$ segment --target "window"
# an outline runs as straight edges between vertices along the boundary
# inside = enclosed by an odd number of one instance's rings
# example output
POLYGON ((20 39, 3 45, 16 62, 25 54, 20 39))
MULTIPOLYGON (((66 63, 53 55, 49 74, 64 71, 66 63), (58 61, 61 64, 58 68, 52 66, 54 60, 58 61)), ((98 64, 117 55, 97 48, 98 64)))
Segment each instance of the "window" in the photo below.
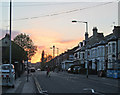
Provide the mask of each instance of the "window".
POLYGON ((80 51, 79 53, 79 58, 81 58, 80 51))
POLYGON ((109 53, 111 53, 111 45, 109 43, 109 53))
POLYGON ((112 43, 112 52, 115 52, 115 43, 112 43))
MULTIPOLYGON (((2 68, 4 70, 9 70, 10 69, 10 65, 3 65, 2 68)), ((13 69, 13 66, 11 66, 11 69, 13 69)))
POLYGON ((97 56, 97 47, 96 49, 96 58, 97 56))
POLYGON ((101 47, 101 56, 103 56, 103 47, 101 47))
POLYGON ((84 52, 83 54, 83 60, 84 58, 84 52))

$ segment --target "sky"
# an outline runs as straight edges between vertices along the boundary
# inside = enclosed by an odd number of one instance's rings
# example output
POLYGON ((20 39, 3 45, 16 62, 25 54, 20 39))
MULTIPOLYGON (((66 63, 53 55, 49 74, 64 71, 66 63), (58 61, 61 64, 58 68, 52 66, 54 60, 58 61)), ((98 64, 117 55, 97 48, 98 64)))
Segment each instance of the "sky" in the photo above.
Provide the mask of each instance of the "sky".
MULTIPOLYGON (((89 22, 88 23, 88 29, 89 37, 93 35, 92 31, 93 27, 97 27, 98 28, 98 32, 103 32, 105 36, 111 33, 114 25, 118 25, 118 4, 117 0, 111 0, 115 2, 69 2, 57 2, 52 2, 13 2, 12 5, 12 40, 17 35, 21 33, 25 33, 28 34, 33 41, 34 45, 38 46, 38 50, 36 54, 33 57, 31 61, 32 63, 39 62, 41 58, 41 54, 43 49, 47 55, 52 55, 52 49, 49 48, 53 46, 54 44, 56 48, 60 48, 59 49, 59 54, 64 52, 65 50, 70 49, 76 46, 83 40, 84 40, 85 28, 85 24, 83 23, 72 23, 72 20, 83 21, 89 22)), ((2 15, 0 15, 0 39, 5 36, 6 33, 9 33, 9 2, 2 2, 0 5, 2 15)), ((57 49, 56 50, 55 54, 57 55, 57 49)))

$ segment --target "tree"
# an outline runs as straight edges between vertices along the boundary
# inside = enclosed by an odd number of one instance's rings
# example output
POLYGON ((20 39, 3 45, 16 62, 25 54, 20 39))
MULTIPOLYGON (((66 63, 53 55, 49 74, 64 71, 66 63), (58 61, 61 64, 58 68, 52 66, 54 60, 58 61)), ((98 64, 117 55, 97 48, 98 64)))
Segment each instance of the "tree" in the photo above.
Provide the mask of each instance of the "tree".
POLYGON ((41 57, 42 55, 41 60, 41 62, 44 62, 44 54, 45 54, 43 49, 42 53, 41 57))
POLYGON ((28 52, 28 59, 31 59, 34 54, 35 54, 37 50, 37 46, 34 46, 33 42, 29 36, 30 35, 28 35, 24 33, 25 34, 22 33, 20 34, 18 34, 14 39, 14 43, 15 43, 21 47, 26 51, 28 52))
POLYGON ((46 58, 46 62, 50 61, 52 58, 51 54, 50 56, 49 54, 46 58))

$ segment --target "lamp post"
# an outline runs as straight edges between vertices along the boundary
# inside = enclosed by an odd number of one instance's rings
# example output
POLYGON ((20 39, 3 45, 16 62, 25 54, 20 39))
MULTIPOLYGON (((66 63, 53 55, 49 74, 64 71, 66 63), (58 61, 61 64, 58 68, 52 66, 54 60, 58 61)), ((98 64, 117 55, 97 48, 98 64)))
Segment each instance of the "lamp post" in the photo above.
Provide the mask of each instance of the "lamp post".
POLYGON ((71 22, 75 23, 79 22, 80 23, 85 23, 86 25, 86 33, 88 33, 88 22, 82 21, 78 21, 74 20, 71 22))
MULTIPOLYGON (((78 21, 74 20, 71 22, 75 23, 79 22, 80 23, 85 23, 86 27, 86 31, 85 34, 88 33, 88 22, 84 21, 78 21)), ((87 49, 87 69, 86 76, 88 79, 88 50, 85 46, 85 49, 87 49)))

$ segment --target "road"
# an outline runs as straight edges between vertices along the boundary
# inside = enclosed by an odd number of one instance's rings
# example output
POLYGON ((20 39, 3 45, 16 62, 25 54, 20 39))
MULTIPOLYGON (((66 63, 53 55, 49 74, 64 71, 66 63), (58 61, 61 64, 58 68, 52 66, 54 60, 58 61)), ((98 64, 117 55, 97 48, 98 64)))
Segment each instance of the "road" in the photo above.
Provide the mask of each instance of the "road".
POLYGON ((88 80, 86 77, 82 77, 79 75, 74 74, 62 73, 51 72, 51 76, 50 77, 46 77, 46 71, 36 71, 38 72, 34 73, 34 75, 38 81, 38 82, 40 86, 43 91, 47 91, 49 93, 84 93, 87 91, 84 89, 89 89, 87 88, 93 89, 98 92, 103 93, 118 93, 120 91, 119 88, 111 84, 113 83, 110 84, 110 82, 107 83, 107 81, 103 82, 99 80, 100 81, 96 80, 93 80, 88 78, 88 80))

